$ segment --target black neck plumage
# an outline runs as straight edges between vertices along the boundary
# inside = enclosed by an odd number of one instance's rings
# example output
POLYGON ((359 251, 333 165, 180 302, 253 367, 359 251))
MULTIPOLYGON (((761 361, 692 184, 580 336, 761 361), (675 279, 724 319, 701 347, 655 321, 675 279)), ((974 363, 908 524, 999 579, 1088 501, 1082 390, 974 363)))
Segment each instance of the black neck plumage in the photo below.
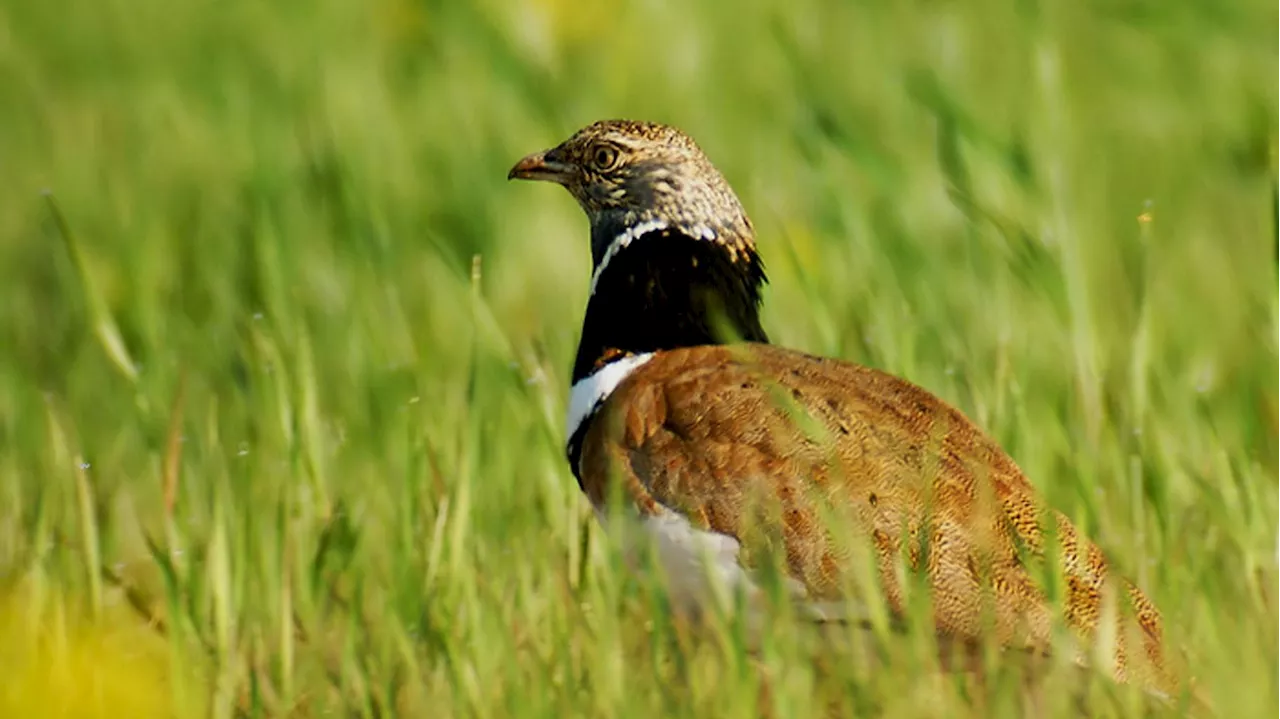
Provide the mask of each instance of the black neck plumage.
POLYGON ((676 230, 659 229, 635 238, 608 258, 596 257, 597 267, 603 258, 607 265, 598 274, 587 309, 573 375, 573 383, 591 374, 601 365, 619 356, 731 341, 768 342, 759 320, 760 291, 766 279, 762 265, 753 248, 732 250, 718 240, 692 238, 676 230))

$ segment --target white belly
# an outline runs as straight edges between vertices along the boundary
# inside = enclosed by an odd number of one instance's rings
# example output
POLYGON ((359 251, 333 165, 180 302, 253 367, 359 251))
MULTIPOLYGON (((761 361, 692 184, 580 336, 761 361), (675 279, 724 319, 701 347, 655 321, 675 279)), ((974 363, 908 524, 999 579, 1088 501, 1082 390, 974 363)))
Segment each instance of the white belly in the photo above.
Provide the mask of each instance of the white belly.
MULTIPOLYGON (((658 515, 636 519, 629 517, 622 521, 623 527, 607 522, 605 516, 597 509, 597 517, 610 535, 622 542, 622 549, 633 567, 642 556, 643 545, 647 543, 652 549, 654 561, 661 573, 674 610, 695 616, 717 608, 726 612, 733 609, 735 596, 741 594, 745 599, 749 625, 756 626, 763 619, 762 590, 749 571, 739 563, 740 542, 732 536, 695 527, 685 517, 664 507, 658 515)), ((786 577, 784 590, 802 616, 814 621, 865 622, 870 620, 866 610, 855 603, 811 600, 803 583, 791 577, 786 577)))

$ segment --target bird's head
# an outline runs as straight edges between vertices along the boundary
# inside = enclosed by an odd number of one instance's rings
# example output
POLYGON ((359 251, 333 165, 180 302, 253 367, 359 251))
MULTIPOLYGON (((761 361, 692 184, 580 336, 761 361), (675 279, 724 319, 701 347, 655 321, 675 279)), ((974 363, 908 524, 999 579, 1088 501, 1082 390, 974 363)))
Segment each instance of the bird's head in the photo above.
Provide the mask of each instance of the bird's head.
POLYGON ((674 229, 694 238, 719 242, 732 252, 739 250, 754 253, 753 227, 728 183, 692 139, 678 129, 662 124, 621 120, 605 120, 586 126, 556 147, 526 156, 512 167, 507 178, 550 181, 563 185, 579 203, 591 223, 593 260, 598 267, 614 241, 625 233, 647 228, 674 229))

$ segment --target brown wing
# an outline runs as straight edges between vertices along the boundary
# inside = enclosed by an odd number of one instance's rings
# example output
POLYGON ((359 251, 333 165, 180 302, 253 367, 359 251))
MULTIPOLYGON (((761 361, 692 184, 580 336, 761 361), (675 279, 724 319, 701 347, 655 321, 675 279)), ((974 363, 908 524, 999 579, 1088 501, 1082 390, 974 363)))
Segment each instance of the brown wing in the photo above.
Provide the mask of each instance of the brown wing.
MULTIPOLYGON (((662 506, 681 512, 696 526, 734 536, 744 545, 742 561, 751 567, 765 551, 780 552, 790 572, 816 599, 839 599, 858 589, 856 553, 872 553, 880 590, 892 612, 904 612, 904 567, 927 574, 938 632, 951 638, 977 639, 986 625, 1002 643, 1048 649, 1053 614, 1030 566, 1044 563, 1046 535, 1041 528, 1051 523, 1060 539, 1067 622, 1085 637, 1095 637, 1110 586, 1105 558, 1058 513, 1043 513, 1034 489, 1012 460, 962 414, 923 389, 879 371, 766 345, 745 344, 688 348, 658 353, 617 387, 589 429, 580 459, 585 490, 598 507, 608 497, 607 476, 620 481, 623 493, 644 512, 654 513, 662 506)), ((1121 580, 1131 611, 1119 610, 1113 669, 1121 681, 1141 672, 1144 684, 1162 685, 1160 616, 1140 590, 1121 580), (1147 662, 1131 662, 1124 647, 1137 641, 1147 662)))

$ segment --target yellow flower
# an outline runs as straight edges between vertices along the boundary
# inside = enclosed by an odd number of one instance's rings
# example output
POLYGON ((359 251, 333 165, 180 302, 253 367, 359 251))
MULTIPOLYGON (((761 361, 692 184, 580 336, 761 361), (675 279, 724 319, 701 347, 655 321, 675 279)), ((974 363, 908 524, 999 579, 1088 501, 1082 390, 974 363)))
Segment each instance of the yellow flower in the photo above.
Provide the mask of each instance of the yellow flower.
POLYGON ((69 611, 70 603, 59 597, 47 597, 38 605, 17 595, 0 600, 0 676, 6 677, 0 688, 0 716, 18 719, 120 717, 143 719, 175 716, 169 679, 168 646, 163 638, 142 623, 124 607, 105 607, 101 621, 92 622, 69 611))

